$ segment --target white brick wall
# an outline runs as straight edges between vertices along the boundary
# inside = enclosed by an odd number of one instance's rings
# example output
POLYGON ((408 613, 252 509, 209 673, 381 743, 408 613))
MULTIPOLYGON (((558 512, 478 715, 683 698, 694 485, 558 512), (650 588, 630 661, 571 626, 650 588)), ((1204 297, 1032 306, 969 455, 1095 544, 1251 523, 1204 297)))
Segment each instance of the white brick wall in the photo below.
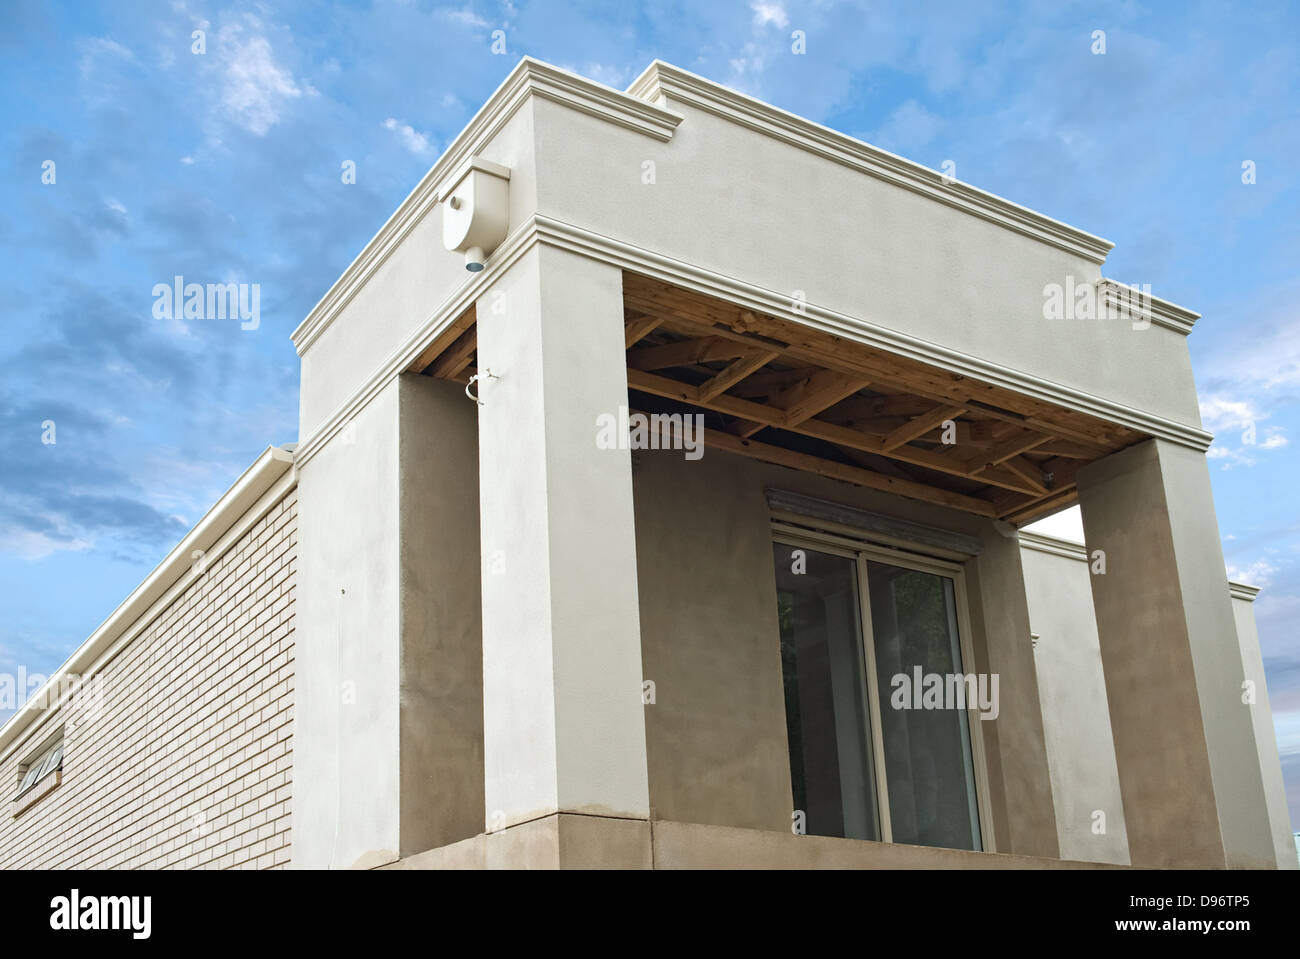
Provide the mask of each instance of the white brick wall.
POLYGON ((277 868, 289 862, 294 658, 294 585, 297 562, 296 490, 291 490, 104 667, 98 678, 104 689, 99 714, 81 720, 64 711, 40 725, 0 766, 0 790, 10 790, 0 808, 0 868, 277 868), (69 717, 75 721, 64 730, 63 783, 15 817, 9 799, 17 788, 19 764, 69 717))

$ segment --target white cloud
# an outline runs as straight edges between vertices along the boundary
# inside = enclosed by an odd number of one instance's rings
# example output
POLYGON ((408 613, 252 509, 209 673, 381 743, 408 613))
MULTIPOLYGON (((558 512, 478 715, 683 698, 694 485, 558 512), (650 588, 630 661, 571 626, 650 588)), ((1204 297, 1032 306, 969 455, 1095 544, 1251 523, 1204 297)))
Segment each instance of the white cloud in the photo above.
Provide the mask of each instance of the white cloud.
POLYGON ((1226 565, 1227 578, 1231 581, 1258 587, 1267 586, 1271 581, 1278 568, 1266 559, 1259 559, 1243 567, 1235 565, 1230 563, 1226 565))
POLYGON ((83 79, 89 79, 102 62, 109 60, 127 61, 133 59, 133 51, 108 37, 98 37, 80 41, 78 44, 81 54, 79 69, 83 79))
POLYGON ((27 561, 39 560, 58 552, 74 551, 84 551, 95 544, 81 538, 64 538, 52 537, 41 532, 19 528, 0 528, 0 553, 12 553, 27 561))
POLYGON ((777 0, 755 0, 750 4, 754 15, 753 21, 755 28, 761 28, 773 22, 778 28, 785 28, 790 23, 783 4, 777 0))
POLYGON ((484 29, 490 25, 488 21, 478 15, 471 8, 449 8, 445 7, 435 10, 435 14, 456 23, 478 29, 484 29))
POLYGON ((1202 423, 1205 429, 1216 433, 1222 430, 1244 428, 1246 424, 1267 418, 1267 414, 1259 412, 1249 400, 1242 400, 1228 397, 1221 394, 1207 394, 1199 397, 1199 403, 1202 423))
POLYGON ((1207 458, 1222 461, 1224 470, 1237 466, 1256 466, 1258 454, 1287 447, 1289 441, 1282 426, 1260 426, 1271 415, 1256 406, 1253 400, 1232 398, 1221 393, 1207 393, 1199 399, 1203 427, 1216 435, 1214 444, 1207 453, 1207 458))
POLYGON ((218 34, 216 54, 225 68, 222 84, 221 102, 228 118, 249 132, 261 136, 279 121, 286 103, 303 95, 305 89, 296 82, 293 73, 278 63, 260 20, 248 14, 242 20, 222 27, 218 34))
POLYGON ((427 136, 415 130, 412 126, 402 123, 396 119, 389 117, 384 122, 385 128, 396 133, 403 146, 415 155, 422 156, 428 154, 432 148, 431 144, 427 136))
POLYGON ((1215 366, 1215 372, 1221 372, 1235 382, 1271 390, 1300 386, 1300 318, 1283 320, 1276 328, 1257 336, 1252 335, 1234 351, 1229 362, 1215 366))

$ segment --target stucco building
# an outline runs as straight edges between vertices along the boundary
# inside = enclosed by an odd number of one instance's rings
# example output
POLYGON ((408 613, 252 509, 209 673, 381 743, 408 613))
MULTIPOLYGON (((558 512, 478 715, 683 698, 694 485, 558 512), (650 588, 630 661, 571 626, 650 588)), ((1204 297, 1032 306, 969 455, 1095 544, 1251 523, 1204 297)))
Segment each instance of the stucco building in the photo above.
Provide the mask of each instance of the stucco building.
POLYGON ((29 704, 0 730, 0 761, 18 793, 0 829, 4 866, 307 867, 1074 866, 1087 863, 1258 868, 1296 866, 1248 587, 1227 583, 1186 339, 1197 314, 1102 277, 1109 242, 658 61, 623 93, 533 60, 522 61, 293 334, 301 362, 300 443, 267 451, 62 670, 77 681, 29 704), (1087 546, 1019 530, 1078 502, 1087 546))

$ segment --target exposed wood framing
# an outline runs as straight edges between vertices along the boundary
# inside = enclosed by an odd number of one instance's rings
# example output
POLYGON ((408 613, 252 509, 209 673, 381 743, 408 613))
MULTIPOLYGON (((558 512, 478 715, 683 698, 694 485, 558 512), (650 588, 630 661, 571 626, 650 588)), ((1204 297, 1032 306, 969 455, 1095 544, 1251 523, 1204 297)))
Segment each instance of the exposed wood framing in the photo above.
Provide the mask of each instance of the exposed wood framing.
MULTIPOLYGON (((1077 496, 1076 475, 1085 464, 1145 438, 1125 427, 896 355, 788 320, 759 314, 719 299, 630 273, 623 274, 628 387, 635 392, 693 406, 722 417, 723 428, 705 430, 705 446, 974 514, 1024 524, 1070 504, 1077 496)), ((477 340, 472 306, 433 342, 411 369, 464 383, 475 372, 477 340)))

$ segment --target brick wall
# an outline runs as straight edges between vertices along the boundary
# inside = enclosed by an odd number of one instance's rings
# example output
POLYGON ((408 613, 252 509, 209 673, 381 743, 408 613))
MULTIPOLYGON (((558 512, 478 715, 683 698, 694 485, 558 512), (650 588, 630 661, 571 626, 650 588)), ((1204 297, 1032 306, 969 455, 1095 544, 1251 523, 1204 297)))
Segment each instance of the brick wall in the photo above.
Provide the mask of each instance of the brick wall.
POLYGON ((0 766, 0 788, 16 792, 20 764, 64 725, 63 782, 15 817, 11 801, 0 807, 0 868, 277 868, 289 861, 294 659, 294 579, 296 567, 296 490, 291 490, 105 666, 98 678, 103 693, 97 711, 62 710, 40 724, 0 766))

